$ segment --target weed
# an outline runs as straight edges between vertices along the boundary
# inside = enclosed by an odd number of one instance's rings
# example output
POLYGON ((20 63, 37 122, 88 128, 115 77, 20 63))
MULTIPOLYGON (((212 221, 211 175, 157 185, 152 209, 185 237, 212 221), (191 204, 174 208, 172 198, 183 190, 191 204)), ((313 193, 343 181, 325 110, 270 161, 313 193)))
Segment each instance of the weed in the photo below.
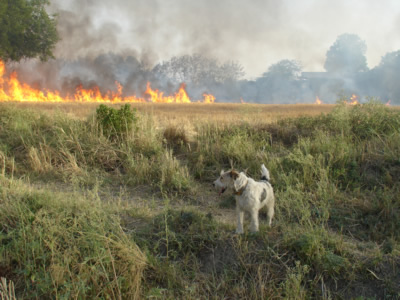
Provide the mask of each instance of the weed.
POLYGON ((96 118, 98 122, 103 134, 111 140, 115 140, 123 138, 133 127, 136 120, 135 111, 131 109, 129 104, 124 105, 118 110, 114 108, 101 104, 96 111, 96 118))

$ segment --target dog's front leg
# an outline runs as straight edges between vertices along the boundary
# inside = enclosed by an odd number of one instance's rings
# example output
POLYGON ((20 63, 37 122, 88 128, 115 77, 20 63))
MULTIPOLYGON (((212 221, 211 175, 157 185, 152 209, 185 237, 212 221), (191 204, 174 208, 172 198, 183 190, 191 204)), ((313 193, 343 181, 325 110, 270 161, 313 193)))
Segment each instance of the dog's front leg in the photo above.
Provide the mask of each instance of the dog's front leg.
POLYGON ((268 208, 267 216, 268 218, 267 217, 268 222, 268 226, 271 227, 272 219, 274 215, 274 209, 273 205, 269 207, 268 208))
POLYGON ((254 209, 253 209, 250 214, 251 214, 251 218, 250 231, 253 232, 258 232, 259 228, 258 214, 258 210, 254 209))
POLYGON ((243 226, 244 212, 238 207, 236 207, 237 219, 237 226, 236 233, 238 234, 242 234, 243 232, 243 226))

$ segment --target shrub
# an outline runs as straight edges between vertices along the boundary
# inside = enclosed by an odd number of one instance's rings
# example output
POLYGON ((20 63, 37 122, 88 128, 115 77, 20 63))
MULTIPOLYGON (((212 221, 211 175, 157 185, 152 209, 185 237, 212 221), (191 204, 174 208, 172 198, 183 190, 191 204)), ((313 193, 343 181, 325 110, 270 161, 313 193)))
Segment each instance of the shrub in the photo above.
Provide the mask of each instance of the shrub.
POLYGON ((315 266, 315 270, 332 275, 338 274, 345 269, 350 270, 349 260, 341 255, 341 241, 338 241, 336 237, 332 236, 326 232, 317 230, 316 232, 311 230, 306 233, 302 234, 294 239, 292 242, 293 249, 304 264, 315 266))
POLYGON ((129 132, 132 128, 136 121, 135 110, 131 110, 130 104, 125 104, 118 110, 108 106, 101 104, 96 111, 96 118, 101 129, 104 135, 108 137, 109 139, 114 140, 121 138, 129 132))

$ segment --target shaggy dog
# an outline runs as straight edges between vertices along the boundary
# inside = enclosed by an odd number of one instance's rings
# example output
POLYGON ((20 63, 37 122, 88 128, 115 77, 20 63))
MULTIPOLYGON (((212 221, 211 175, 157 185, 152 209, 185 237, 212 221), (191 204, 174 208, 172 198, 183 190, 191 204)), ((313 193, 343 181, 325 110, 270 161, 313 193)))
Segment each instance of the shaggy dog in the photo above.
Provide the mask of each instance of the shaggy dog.
POLYGON ((250 232, 257 232, 259 228, 258 214, 260 209, 265 206, 267 207, 268 224, 270 227, 274 213, 274 204, 275 202, 273 188, 269 182, 270 178, 268 169, 262 163, 261 168, 261 175, 262 173, 261 181, 256 181, 246 176, 244 172, 238 172, 235 170, 225 172, 222 170, 219 178, 213 182, 214 187, 218 188, 220 195, 227 189, 230 188, 234 191, 236 202, 237 224, 236 233, 240 234, 243 233, 243 224, 244 212, 249 212, 251 217, 250 232))

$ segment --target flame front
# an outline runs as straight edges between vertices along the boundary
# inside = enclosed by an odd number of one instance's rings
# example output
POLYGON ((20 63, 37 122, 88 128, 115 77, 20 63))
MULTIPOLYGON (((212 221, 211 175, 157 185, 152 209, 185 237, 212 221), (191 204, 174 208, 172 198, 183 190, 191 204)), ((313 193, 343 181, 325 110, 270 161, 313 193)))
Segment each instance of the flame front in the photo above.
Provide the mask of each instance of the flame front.
POLYGON ((350 102, 348 101, 346 101, 346 104, 351 105, 355 105, 360 104, 358 100, 358 99, 357 95, 353 94, 350 98, 350 102))
MULTIPOLYGON (((28 102, 111 102, 115 103, 124 102, 128 102, 175 103, 192 103, 192 102, 186 91, 184 82, 179 89, 174 95, 164 97, 164 93, 153 89, 148 81, 143 97, 137 97, 136 95, 128 96, 123 96, 123 87, 119 82, 115 82, 116 86, 116 91, 108 91, 102 94, 98 86, 86 90, 81 84, 77 87, 73 95, 68 94, 62 97, 58 91, 52 91, 45 89, 43 91, 35 89, 26 84, 19 81, 16 71, 7 78, 5 74, 6 70, 4 62, 0 60, 0 102, 9 101, 28 102)), ((203 103, 214 103, 215 97, 210 94, 203 94, 203 103)))
POLYGON ((203 102, 206 103, 214 103, 215 101, 215 96, 211 95, 213 94, 208 94, 204 93, 203 96, 203 102))
POLYGON ((320 99, 317 95, 315 103, 316 104, 320 105, 323 104, 322 100, 320 100, 320 99))

